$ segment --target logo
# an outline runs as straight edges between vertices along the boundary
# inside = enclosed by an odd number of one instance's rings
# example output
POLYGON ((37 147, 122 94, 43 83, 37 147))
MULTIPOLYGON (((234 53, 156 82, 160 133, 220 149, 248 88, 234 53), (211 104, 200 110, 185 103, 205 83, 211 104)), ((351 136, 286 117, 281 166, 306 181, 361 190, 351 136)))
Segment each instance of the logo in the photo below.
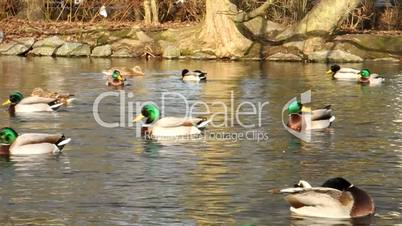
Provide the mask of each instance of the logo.
POLYGON ((289 121, 291 116, 288 112, 288 109, 291 104, 297 101, 303 105, 309 103, 311 103, 311 90, 308 90, 300 95, 300 101, 298 101, 296 97, 293 97, 290 101, 286 103, 282 109, 282 123, 285 129, 290 133, 296 137, 306 142, 311 142, 311 127, 312 123, 311 116, 311 111, 304 111, 302 109, 300 114, 295 114, 301 121, 301 125, 300 130, 291 129, 289 126, 289 121), (284 115, 286 115, 286 120, 284 119, 284 115))

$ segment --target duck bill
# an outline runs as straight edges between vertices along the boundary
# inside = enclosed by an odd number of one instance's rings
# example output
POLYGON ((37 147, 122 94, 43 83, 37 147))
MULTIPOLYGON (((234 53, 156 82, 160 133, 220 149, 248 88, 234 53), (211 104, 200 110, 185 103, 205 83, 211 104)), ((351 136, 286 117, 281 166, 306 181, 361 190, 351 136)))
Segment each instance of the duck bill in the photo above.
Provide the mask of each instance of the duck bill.
POLYGON ((137 115, 133 121, 133 122, 137 122, 140 121, 145 118, 142 114, 138 115, 137 115))
POLYGON ((124 81, 123 77, 121 75, 117 78, 121 81, 124 81))
POLYGON ((303 106, 301 110, 303 112, 307 112, 305 113, 310 112, 312 111, 310 107, 305 107, 303 106))
POLYGON ((3 106, 10 105, 12 103, 10 102, 12 101, 8 100, 6 101, 1 105, 3 106))
POLYGON ((327 74, 331 74, 334 73, 330 70, 329 70, 325 73, 327 74))

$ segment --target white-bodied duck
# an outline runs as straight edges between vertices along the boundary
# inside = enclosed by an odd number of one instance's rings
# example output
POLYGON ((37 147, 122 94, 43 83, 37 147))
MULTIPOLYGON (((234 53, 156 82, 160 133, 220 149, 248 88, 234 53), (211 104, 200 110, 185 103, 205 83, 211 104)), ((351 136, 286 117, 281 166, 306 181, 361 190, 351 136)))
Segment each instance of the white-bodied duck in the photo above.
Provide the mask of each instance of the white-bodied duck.
POLYGON ((206 118, 184 118, 170 117, 160 118, 160 111, 154 104, 148 104, 143 107, 141 113, 134 120, 134 122, 138 122, 145 118, 146 121, 142 128, 142 135, 148 135, 154 137, 184 136, 195 135, 201 134, 201 130, 204 129, 209 122, 206 118))
POLYGON ((190 71, 188 69, 184 69, 183 71, 182 69, 182 80, 185 81, 206 81, 207 77, 206 78, 207 73, 200 70, 190 71))
POLYGON ((351 68, 341 68, 339 65, 335 64, 334 66, 333 64, 327 72, 327 74, 331 74, 333 79, 342 80, 349 80, 356 81, 360 76, 360 70, 351 68))
POLYGON ((1 154, 6 155, 32 155, 37 154, 58 153, 62 151, 63 147, 71 141, 70 137, 68 139, 62 134, 55 134, 33 133, 28 133, 20 135, 14 130, 8 127, 0 129, 0 146, 1 154))
POLYGON ((298 101, 293 101, 288 107, 288 121, 287 126, 292 129, 299 132, 302 130, 307 130, 324 129, 330 127, 335 120, 335 116, 332 115, 331 105, 326 106, 322 109, 313 110, 313 111, 309 108, 305 107, 298 101), (309 113, 311 117, 311 123, 307 123, 306 118, 306 113, 309 113), (303 124, 306 126, 303 128, 303 124))
POLYGON ((52 112, 60 108, 63 104, 64 103, 60 103, 57 99, 53 98, 49 98, 43 97, 32 96, 24 98, 23 94, 19 91, 15 91, 10 94, 9 99, 2 104, 4 106, 9 105, 8 109, 11 114, 18 113, 22 113, 45 112, 52 112))
POLYGON ((360 76, 358 80, 358 82, 362 84, 377 85, 382 84, 384 81, 385 83, 385 78, 377 74, 371 74, 371 72, 367 69, 362 69, 359 74, 360 74, 360 76))
POLYGON ((312 217, 335 218, 355 218, 362 217, 374 214, 375 210, 374 202, 368 193, 352 184, 345 179, 340 177, 327 180, 321 187, 313 187, 306 181, 301 181, 293 188, 282 189, 280 192, 286 194, 285 200, 290 204, 290 211, 294 214, 301 216, 312 217))

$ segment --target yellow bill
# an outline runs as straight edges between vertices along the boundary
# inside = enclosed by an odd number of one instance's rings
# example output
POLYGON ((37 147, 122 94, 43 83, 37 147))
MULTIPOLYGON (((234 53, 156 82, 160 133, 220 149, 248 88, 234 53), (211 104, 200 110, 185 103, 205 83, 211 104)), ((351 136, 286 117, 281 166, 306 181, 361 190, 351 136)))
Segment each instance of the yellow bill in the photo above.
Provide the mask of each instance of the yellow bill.
POLYGON ((137 122, 140 121, 145 118, 142 114, 138 114, 140 115, 137 115, 135 119, 134 118, 133 122, 137 122))
POLYGON ((329 70, 325 73, 327 74, 331 74, 334 73, 330 70, 329 70))
POLYGON ((11 104, 11 102, 12 101, 8 100, 6 101, 1 105, 3 106, 11 104))
POLYGON ((310 107, 307 107, 303 106, 301 110, 303 112, 311 112, 312 111, 310 107))

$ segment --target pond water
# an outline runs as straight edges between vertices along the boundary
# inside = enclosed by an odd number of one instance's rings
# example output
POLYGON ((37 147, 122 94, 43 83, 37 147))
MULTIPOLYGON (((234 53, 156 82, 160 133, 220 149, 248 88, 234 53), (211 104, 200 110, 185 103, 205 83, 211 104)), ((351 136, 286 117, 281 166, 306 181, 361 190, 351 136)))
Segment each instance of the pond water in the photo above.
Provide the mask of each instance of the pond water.
MULTIPOLYGON (((377 87, 361 86, 355 83, 334 81, 325 73, 329 65, 321 64, 203 61, 147 61, 128 59, 38 58, 0 57, 0 98, 6 100, 11 90, 18 90, 27 95, 37 86, 53 90, 74 93, 77 99, 73 104, 57 113, 9 116, 7 112, 0 112, 0 126, 13 126, 19 133, 34 132, 62 132, 73 139, 61 155, 54 155, 2 158, 0 162, 0 222, 18 225, 159 225, 163 224, 188 225, 204 224, 257 225, 354 225, 401 225, 402 218, 402 63, 344 64, 356 68, 366 67, 387 77, 386 83, 377 87), (200 139, 180 141, 150 141, 137 137, 135 127, 104 128, 94 120, 93 103, 101 93, 114 90, 106 86, 100 71, 111 66, 130 66, 141 65, 147 76, 128 79, 132 85, 124 88, 128 95, 121 106, 133 106, 136 114, 135 103, 151 101, 161 104, 162 95, 167 92, 174 92, 186 97, 190 104, 200 101, 207 103, 211 112, 222 112, 223 107, 212 103, 222 102, 232 109, 247 101, 253 104, 265 103, 261 111, 261 127, 257 115, 240 115, 242 124, 256 124, 255 128, 244 128, 235 120, 227 120, 227 127, 209 127, 206 133, 223 132, 236 134, 248 131, 255 134, 266 134, 267 140, 245 139, 237 142, 232 139, 200 139), (314 185, 321 185, 327 178, 343 176, 372 195, 376 204, 376 215, 363 224, 349 221, 323 221, 319 219, 296 219, 289 214, 289 207, 277 189, 294 185, 300 179, 308 180, 314 185), (332 104, 336 120, 332 128, 314 133, 312 143, 306 143, 289 134, 281 125, 282 108, 291 98, 312 89, 312 108, 332 104), (179 73, 182 68, 206 70, 209 77, 206 83, 182 83, 179 73)), ((120 119, 120 98, 107 96, 100 104, 99 114, 104 121, 117 123, 120 119)), ((185 110, 184 100, 172 94, 165 101, 165 114, 171 116, 184 116, 185 110)), ((224 114, 214 116, 214 124, 225 122, 224 114)), ((206 106, 196 105, 195 110, 204 111, 206 106)), ((132 116, 126 112, 123 122, 132 116)), ((242 110, 249 111, 250 103, 242 110)))

